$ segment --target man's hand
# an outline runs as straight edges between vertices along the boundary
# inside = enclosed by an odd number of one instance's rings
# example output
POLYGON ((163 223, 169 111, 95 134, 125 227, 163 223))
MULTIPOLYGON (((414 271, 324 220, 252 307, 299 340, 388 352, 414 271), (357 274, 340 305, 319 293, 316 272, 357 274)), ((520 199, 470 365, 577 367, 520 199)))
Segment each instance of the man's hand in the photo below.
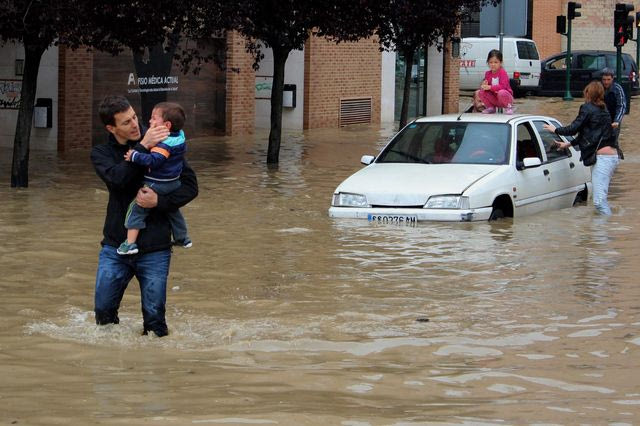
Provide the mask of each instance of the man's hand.
POLYGON ((546 130, 552 133, 555 133, 556 129, 556 127, 554 125, 550 124, 544 124, 543 127, 546 130))
POLYGON ((131 159, 132 155, 134 152, 135 151, 130 149, 124 156, 125 161, 132 161, 131 159))
POLYGON ((163 126, 158 126, 148 129, 143 139, 140 143, 147 149, 151 149, 152 148, 165 139, 169 136, 169 131, 167 127, 163 126))
POLYGON ((557 147, 558 152, 559 151, 567 149, 571 144, 567 142, 564 142, 556 140, 557 141, 554 141, 557 147))
POLYGON ((619 123, 618 122, 614 122, 611 124, 612 128, 617 129, 619 127, 619 123))
POLYGON ((152 208, 156 207, 158 202, 158 198, 157 193, 148 187, 142 187, 138 192, 136 198, 136 204, 143 208, 152 208))

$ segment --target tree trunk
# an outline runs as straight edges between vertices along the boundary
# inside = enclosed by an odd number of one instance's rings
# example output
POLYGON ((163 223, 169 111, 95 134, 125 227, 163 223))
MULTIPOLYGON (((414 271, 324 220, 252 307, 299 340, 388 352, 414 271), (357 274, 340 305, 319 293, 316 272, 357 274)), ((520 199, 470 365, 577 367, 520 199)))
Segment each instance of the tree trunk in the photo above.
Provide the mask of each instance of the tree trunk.
POLYGON ((286 61, 290 52, 290 49, 279 47, 273 47, 274 66, 271 99, 270 132, 267 159, 267 164, 277 164, 279 161, 279 156, 282 128, 282 113, 285 67, 286 61))
POLYGON ((405 69, 404 84, 402 104, 400 120, 399 129, 401 129, 407 124, 408 118, 408 111, 410 96, 411 75, 414 56, 415 50, 408 50, 403 52, 405 61, 405 69))
POLYGON ((46 48, 38 45, 32 45, 25 41, 25 61, 22 80, 21 97, 15 133, 11 177, 11 187, 28 187, 28 177, 29 145, 31 133, 39 67, 42 56, 46 48))

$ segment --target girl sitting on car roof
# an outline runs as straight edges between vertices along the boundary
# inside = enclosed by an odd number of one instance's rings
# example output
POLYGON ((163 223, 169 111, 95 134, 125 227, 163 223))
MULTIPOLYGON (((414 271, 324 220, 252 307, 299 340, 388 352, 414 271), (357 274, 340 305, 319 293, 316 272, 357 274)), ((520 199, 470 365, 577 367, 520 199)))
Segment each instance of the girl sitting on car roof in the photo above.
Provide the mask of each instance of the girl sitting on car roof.
POLYGON ((513 92, 510 86, 509 78, 507 72, 502 68, 503 56, 499 50, 493 49, 488 53, 487 62, 490 70, 486 72, 480 88, 476 93, 486 108, 481 112, 487 114, 495 113, 497 108, 505 108, 504 112, 507 114, 513 114, 513 92))

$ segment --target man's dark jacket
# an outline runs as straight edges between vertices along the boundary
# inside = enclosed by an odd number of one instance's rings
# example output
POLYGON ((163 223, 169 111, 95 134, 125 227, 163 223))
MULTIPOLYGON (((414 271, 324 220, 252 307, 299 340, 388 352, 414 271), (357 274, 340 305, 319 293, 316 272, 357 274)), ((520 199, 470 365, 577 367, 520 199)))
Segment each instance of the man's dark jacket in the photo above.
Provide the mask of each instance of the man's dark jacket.
MULTIPOLYGON (((119 144, 111 133, 106 143, 94 146, 91 152, 91 159, 97 174, 106 184, 109 194, 109 198, 103 232, 102 245, 117 247, 126 239, 125 218, 129 204, 134 200, 139 189, 142 185, 143 177, 146 168, 124 160, 124 155, 130 148, 145 153, 150 152, 136 141, 128 141, 126 145, 119 144)), ((180 188, 166 195, 158 195, 158 202, 157 207, 151 210, 146 220, 146 228, 141 231, 136 241, 141 254, 171 248, 171 226, 168 218, 165 213, 176 210, 185 205, 198 195, 198 188, 196 176, 185 160, 180 178, 181 184, 180 188)))
POLYGON ((621 123, 623 118, 626 111, 626 99, 623 88, 617 82, 613 82, 610 88, 605 91, 605 102, 609 111, 611 117, 611 121, 614 122, 621 123))

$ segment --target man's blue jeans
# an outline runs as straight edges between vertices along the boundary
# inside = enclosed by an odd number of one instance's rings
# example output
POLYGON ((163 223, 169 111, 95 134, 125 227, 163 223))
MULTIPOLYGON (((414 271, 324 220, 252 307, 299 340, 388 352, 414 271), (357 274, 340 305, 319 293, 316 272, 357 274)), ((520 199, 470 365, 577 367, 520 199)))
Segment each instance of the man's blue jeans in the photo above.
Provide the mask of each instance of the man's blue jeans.
POLYGON ((603 215, 611 215, 611 210, 607 200, 610 181, 619 163, 618 155, 597 155, 597 160, 592 170, 593 200, 595 208, 603 215))
POLYGON ((157 336, 161 337, 168 334, 165 316, 166 294, 166 288, 171 256, 170 249, 143 254, 126 256, 118 255, 115 247, 104 245, 100 253, 95 288, 95 316, 97 324, 119 324, 118 311, 122 298, 130 280, 135 276, 138 280, 140 285, 144 332, 153 331, 157 336))

